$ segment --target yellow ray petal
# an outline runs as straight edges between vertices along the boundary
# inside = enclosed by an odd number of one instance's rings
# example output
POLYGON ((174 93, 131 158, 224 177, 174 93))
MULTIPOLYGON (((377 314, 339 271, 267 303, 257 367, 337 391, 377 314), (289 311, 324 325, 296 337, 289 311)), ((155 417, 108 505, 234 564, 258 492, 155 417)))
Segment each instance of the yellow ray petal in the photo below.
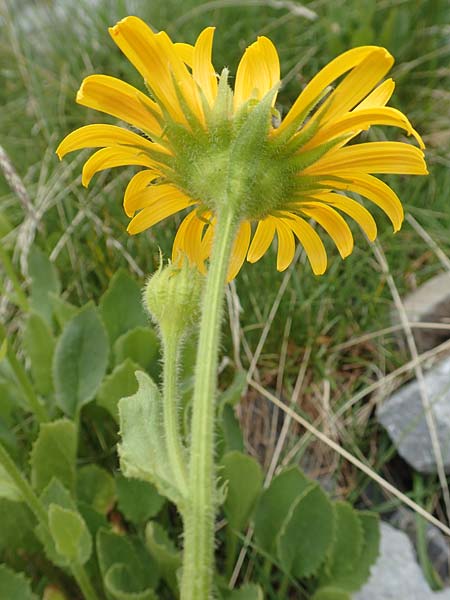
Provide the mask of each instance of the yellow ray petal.
POLYGON ((424 175, 428 174, 422 151, 415 147, 405 143, 397 142, 369 142, 342 148, 330 151, 315 163, 304 170, 304 174, 313 175, 326 174, 330 175, 334 174, 338 175, 342 171, 362 171, 368 173, 386 173, 403 174, 424 175))
POLYGON ((318 131, 316 135, 306 144, 302 147, 302 151, 309 149, 331 139, 342 135, 351 132, 356 136, 361 130, 366 130, 373 125, 385 125, 398 127, 406 131, 408 135, 412 134, 417 141, 421 149, 425 147, 420 135, 414 130, 411 124, 404 114, 396 109, 389 107, 380 107, 378 108, 355 110, 338 119, 332 121, 318 131))
POLYGON ((277 259, 277 271, 284 271, 291 263, 294 257, 295 251, 295 243, 293 234, 291 228, 286 225, 281 219, 276 219, 276 226, 278 242, 277 259))
POLYGON ((127 228, 128 233, 132 235, 139 233, 149 228, 169 216, 178 212, 191 205, 193 203, 184 197, 180 197, 177 190, 173 189, 172 195, 167 194, 159 201, 155 201, 149 206, 141 210, 130 222, 127 228))
POLYGON ((353 251, 353 237, 349 226, 339 213, 330 207, 318 202, 309 202, 305 203, 301 202, 300 206, 302 213, 312 218, 323 227, 334 242, 342 258, 346 258, 353 251))
POLYGON ((175 50, 177 54, 183 62, 192 68, 193 64, 194 48, 191 44, 178 42, 173 45, 175 50))
POLYGON ((379 48, 375 46, 364 46, 352 49, 340 55, 333 60, 314 76, 301 93, 280 125, 279 130, 282 131, 286 127, 309 107, 322 93, 325 88, 342 75, 363 61, 369 55, 379 48))
MULTIPOLYGON (((208 224, 202 239, 202 260, 205 261, 211 254, 213 239, 214 239, 216 219, 209 213, 203 213, 202 218, 207 220, 208 224)), ((203 269, 200 269, 202 273, 206 273, 206 269, 203 263, 203 269)))
POLYGON ((82 182, 83 186, 87 187, 94 174, 102 170, 119 166, 127 166, 132 165, 150 167, 158 167, 157 163, 153 160, 143 151, 132 147, 122 146, 117 146, 102 149, 96 152, 88 159, 84 165, 82 173, 82 182))
MULTIPOLYGON (((257 41, 252 44, 246 49, 237 69, 236 78, 234 89, 234 109, 237 110, 241 104, 252 98, 259 100, 263 98, 280 80, 280 67, 278 55, 275 47, 271 41, 265 37, 258 37, 257 41)), ((275 103, 276 98, 272 101, 275 103)))
POLYGON ((324 245, 318 234, 309 223, 297 215, 290 213, 283 213, 282 221, 289 227, 290 227, 304 248, 314 274, 319 275, 323 274, 327 266, 327 257, 324 245))
POLYGON ((399 230, 403 222, 404 214, 400 200, 393 190, 386 184, 377 178, 367 174, 359 173, 348 171, 339 174, 343 181, 324 180, 322 183, 341 190, 354 192, 368 199, 381 208, 391 221, 395 232, 399 230))
POLYGON ((148 186, 136 193, 128 196, 126 204, 124 207, 127 216, 133 216, 136 211, 148 207, 156 202, 163 201, 167 198, 171 198, 175 192, 178 198, 183 198, 192 203, 193 201, 172 184, 163 183, 148 186))
POLYGON ((392 67, 394 60, 392 56, 383 48, 378 48, 369 54, 350 72, 330 95, 326 101, 313 118, 321 117, 321 124, 327 123, 331 120, 341 116, 353 108, 366 97, 373 88, 392 67))
POLYGON ((59 145, 56 151, 60 159, 68 153, 77 150, 85 148, 101 147, 122 145, 131 146, 137 149, 142 148, 146 148, 153 149, 154 143, 135 133, 117 126, 104 124, 92 124, 77 129, 66 136, 59 145))
POLYGON ((204 258, 202 254, 202 236, 204 229, 207 224, 205 220, 199 219, 197 210, 194 210, 187 215, 178 228, 173 244, 172 255, 172 260, 175 262, 180 255, 187 255, 191 263, 197 265, 200 271, 204 272, 204 258))
POLYGON ((212 106, 217 95, 217 80, 214 68, 211 61, 213 39, 215 27, 208 27, 201 32, 197 39, 194 50, 193 57, 193 75, 194 79, 202 91, 210 106, 212 106))
POLYGON ((389 78, 376 87, 367 97, 354 108, 354 111, 365 109, 375 108, 385 106, 390 99, 394 91, 395 87, 395 83, 392 78, 389 78))
POLYGON ((91 75, 84 79, 76 98, 78 104, 97 110, 115 117, 133 125, 152 136, 160 137, 162 130, 157 117, 161 115, 159 106, 144 94, 132 86, 116 78, 104 75, 91 75))
POLYGON ((255 263, 265 254, 272 242, 275 232, 275 220, 269 217, 269 218, 259 221, 247 255, 247 260, 251 263, 255 263))
POLYGON ((227 281, 230 281, 235 278, 241 267, 244 261, 249 247, 251 234, 251 226, 249 221, 243 221, 240 226, 234 243, 230 260, 227 277, 227 281))
POLYGON ((112 38, 125 55, 143 77, 152 91, 164 105, 172 117, 185 122, 185 118, 179 104, 173 81, 173 76, 181 88, 188 82, 188 87, 192 79, 183 62, 176 52, 170 39, 164 31, 156 34, 140 19, 133 16, 129 16, 119 22, 109 30, 112 38))
POLYGON ((334 207, 339 209, 357 222, 369 239, 370 241, 374 241, 377 235, 377 228, 375 220, 367 209, 354 200, 343 195, 332 192, 328 193, 316 194, 313 197, 334 207))
POLYGON ((151 182, 160 177, 160 173, 152 169, 148 169, 139 172, 133 176, 129 182, 125 191, 123 202, 124 210, 128 217, 132 217, 135 212, 130 210, 130 202, 131 198, 151 184, 151 182))

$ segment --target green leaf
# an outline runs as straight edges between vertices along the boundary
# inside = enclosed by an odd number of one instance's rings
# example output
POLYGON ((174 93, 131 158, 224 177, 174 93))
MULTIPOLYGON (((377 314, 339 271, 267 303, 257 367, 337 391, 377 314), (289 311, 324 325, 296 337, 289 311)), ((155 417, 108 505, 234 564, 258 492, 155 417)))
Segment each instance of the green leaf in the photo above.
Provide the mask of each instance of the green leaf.
POLYGON ((83 501, 77 501, 77 507, 79 512, 86 524, 92 537, 95 538, 99 529, 107 526, 108 522, 105 515, 99 512, 89 504, 83 501))
POLYGON ((47 322, 38 313, 30 313, 26 321, 23 340, 25 349, 30 360, 31 372, 36 389, 40 395, 47 396, 53 392, 52 363, 55 344, 52 331, 47 322))
POLYGON ((170 467, 165 444, 165 436, 162 425, 161 406, 162 399, 158 388, 148 375, 137 370, 136 375, 139 386, 138 391, 132 396, 120 400, 119 404, 120 426, 122 441, 118 448, 121 470, 126 477, 138 479, 152 483, 157 487, 159 493, 167 497, 179 507, 183 504, 183 499, 181 494, 174 483, 175 478, 170 467))
POLYGON ((31 467, 31 480, 33 486, 39 494, 46 487, 53 477, 58 478, 62 484, 70 490, 74 490, 76 464, 77 436, 75 424, 67 419, 61 419, 53 422, 41 424, 38 437, 33 446, 30 459, 31 467))
POLYGON ((22 502, 23 500, 22 495, 9 475, 2 465, 0 463, 0 498, 4 498, 14 502, 22 502))
POLYGON ((222 596, 223 600, 263 600, 264 597, 263 592, 259 585, 250 584, 242 587, 236 590, 226 590, 222 592, 222 596))
POLYGON ((370 569, 378 557, 380 540, 379 521, 378 515, 367 511, 358 511, 356 514, 362 528, 363 534, 363 542, 361 551, 357 561, 355 561, 350 572, 344 573, 340 573, 338 581, 336 583, 339 587, 351 592, 359 590, 368 579, 370 574, 370 569))
POLYGON ((280 529, 292 504, 303 494, 305 490, 313 485, 313 482, 304 476, 297 467, 292 467, 283 471, 273 479, 270 485, 262 494, 255 513, 255 535, 257 542, 262 549, 269 554, 274 555, 275 549, 276 536, 280 529))
POLYGON ((58 404, 66 414, 72 417, 80 410, 82 406, 93 399, 106 371, 109 347, 105 328, 93 304, 88 304, 66 324, 57 344, 54 356, 53 367, 54 378, 58 404))
POLYGON ((334 534, 335 518, 332 503, 318 484, 314 482, 312 486, 306 488, 303 493, 290 508, 277 537, 277 551, 281 564, 287 572, 299 578, 308 577, 315 574, 324 562, 333 540, 334 534))
POLYGON ((31 279, 31 287, 30 304, 33 311, 37 313, 51 326, 52 310, 51 300, 48 294, 53 293, 59 294, 60 288, 60 284, 57 272, 54 266, 45 253, 36 246, 33 246, 30 250, 28 257, 28 272, 31 279))
POLYGON ((28 553, 33 551, 33 546, 36 546, 36 539, 33 532, 36 522, 35 518, 26 504, 22 502, 12 501, 5 498, 0 498, 0 514, 2 518, 0 541, 0 551, 7 551, 17 555, 17 550, 22 549, 26 549, 28 553))
POLYGON ((121 536, 105 529, 100 529, 97 535, 97 553, 100 569, 104 579, 106 589, 111 597, 119 599, 126 598, 131 594, 135 593, 139 594, 146 593, 157 586, 159 577, 158 567, 146 550, 136 539, 133 543, 131 536, 121 536))
POLYGON ((6 358, 8 347, 8 339, 6 338, 4 338, 0 346, 0 362, 1 362, 6 358))
POLYGON ((176 598, 179 594, 177 572, 181 566, 181 553, 175 547, 164 528, 157 522, 153 521, 149 521, 145 529, 145 538, 147 549, 155 561, 158 566, 158 569, 162 577, 173 593, 176 598))
POLYGON ((40 496, 40 500, 48 511, 51 504, 56 504, 66 509, 76 510, 76 504, 71 494, 57 478, 53 477, 40 496))
POLYGON ((133 279, 129 275, 124 269, 119 269, 111 279, 108 289, 101 298, 99 306, 101 315, 112 343, 123 334, 129 330, 141 326, 145 326, 148 322, 148 318, 144 311, 142 304, 141 297, 142 293, 139 284, 133 279))
POLYGON ((121 398, 133 395, 138 390, 138 385, 135 373, 139 367, 128 358, 124 362, 116 367, 111 374, 105 377, 97 393, 97 404, 108 411, 118 424, 119 418, 118 403, 121 398))
POLYGON ((237 531, 241 531, 247 524, 255 504, 262 489, 263 477, 263 473, 259 464, 256 460, 249 456, 236 451, 233 451, 226 454, 222 461, 222 465, 223 469, 221 474, 224 481, 228 482, 228 487, 226 499, 224 505, 224 511, 230 526, 237 531))
POLYGON ((243 391, 247 384, 247 373, 244 371, 237 371, 232 382, 225 391, 222 392, 219 397, 218 400, 219 411, 223 410, 226 405, 233 407, 239 403, 242 396, 243 391))
POLYGON ((324 587, 317 590, 315 594, 312 596, 311 600, 351 600, 351 596, 344 590, 333 587, 324 587))
POLYGON ((2 564, 0 566, 0 598, 11 600, 37 600, 37 596, 32 592, 30 583, 24 574, 15 572, 2 564))
POLYGON ((363 528, 357 513, 350 504, 343 502, 337 502, 334 504, 335 514, 335 535, 323 574, 320 579, 321 584, 326 583, 347 589, 345 585, 341 585, 341 581, 351 576, 361 554, 363 545, 363 528))
POLYGON ((122 563, 113 565, 106 573, 104 577, 105 586, 107 590, 115 600, 159 600, 152 589, 137 589, 135 578, 129 566, 122 563))
POLYGON ((77 474, 76 486, 78 499, 88 504, 101 514, 105 514, 111 510, 116 498, 116 492, 114 478, 109 472, 95 464, 91 464, 78 469, 77 474))
POLYGON ((154 365, 158 362, 159 352, 159 340, 156 332, 148 327, 138 327, 126 332, 117 339, 114 345, 115 364, 121 364, 125 359, 130 359, 144 370, 150 373, 154 372, 154 365))
POLYGON ((56 322, 61 329, 63 329, 67 321, 68 321, 72 318, 79 312, 80 308, 68 302, 61 297, 57 294, 53 293, 49 293, 49 296, 52 308, 53 314, 55 318, 56 322))
POLYGON ((49 524, 49 528, 55 544, 56 549, 59 553, 70 561, 82 565, 86 563, 89 559, 92 551, 92 540, 88 529, 80 514, 72 510, 63 508, 55 504, 51 504, 48 512, 49 524))
MULTIPOLYGON (((63 486, 59 480, 54 477, 41 494, 40 499, 47 510, 53 505, 57 505, 61 507, 76 512, 76 506, 74 501, 67 489, 63 486)), ((64 568, 70 564, 69 560, 58 552, 53 538, 48 528, 40 524, 35 529, 36 536, 43 545, 47 558, 53 563, 58 566, 64 568)))
POLYGON ((160 495, 154 485, 148 482, 135 479, 129 479, 117 474, 116 479, 118 502, 118 507, 128 520, 136 524, 140 524, 157 515, 161 509, 165 502, 165 498, 160 495))
POLYGON ((244 444, 243 437, 239 423, 232 405, 227 404, 223 406, 221 418, 219 417, 220 430, 218 443, 219 447, 218 454, 235 450, 240 452, 244 452, 244 444))

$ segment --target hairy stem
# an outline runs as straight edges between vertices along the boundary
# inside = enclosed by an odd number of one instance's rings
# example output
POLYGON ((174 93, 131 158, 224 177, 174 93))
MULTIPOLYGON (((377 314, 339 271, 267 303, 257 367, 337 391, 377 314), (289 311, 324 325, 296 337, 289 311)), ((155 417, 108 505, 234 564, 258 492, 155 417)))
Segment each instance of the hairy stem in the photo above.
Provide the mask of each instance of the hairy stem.
POLYGON ((177 381, 177 373, 179 358, 179 337, 176 332, 162 331, 163 347, 164 351, 163 372, 163 408, 164 428, 169 459, 177 485, 181 493, 185 496, 187 492, 187 466, 186 461, 187 457, 180 432, 177 381))
POLYGON ((232 245, 237 225, 233 212, 227 207, 219 214, 205 291, 203 296, 199 338, 196 364, 191 433, 188 494, 186 513, 184 517, 184 548, 181 593, 181 600, 207 600, 212 597, 212 585, 214 565, 214 521, 216 505, 216 496, 214 450, 215 398, 217 384, 218 353, 226 276, 232 245))

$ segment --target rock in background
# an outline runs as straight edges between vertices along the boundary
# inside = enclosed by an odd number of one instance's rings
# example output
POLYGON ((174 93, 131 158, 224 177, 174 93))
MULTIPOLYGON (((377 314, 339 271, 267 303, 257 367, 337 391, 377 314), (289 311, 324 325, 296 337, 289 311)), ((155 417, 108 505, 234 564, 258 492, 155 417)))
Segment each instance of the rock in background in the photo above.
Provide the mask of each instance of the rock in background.
POLYGON ((420 568, 416 561, 412 544, 406 534, 385 523, 381 523, 380 555, 376 563, 372 568, 370 579, 362 589, 353 596, 353 600, 450 600, 450 589, 437 592, 433 592, 428 585, 420 568))
MULTIPOLYGON (((377 413, 378 420, 386 430, 394 443, 399 453, 413 468, 422 473, 436 473, 436 464, 419 388, 418 380, 414 380, 399 389, 380 406, 377 413)), ((446 357, 424 375, 426 388, 437 431, 446 472, 450 473, 450 357, 446 357)))

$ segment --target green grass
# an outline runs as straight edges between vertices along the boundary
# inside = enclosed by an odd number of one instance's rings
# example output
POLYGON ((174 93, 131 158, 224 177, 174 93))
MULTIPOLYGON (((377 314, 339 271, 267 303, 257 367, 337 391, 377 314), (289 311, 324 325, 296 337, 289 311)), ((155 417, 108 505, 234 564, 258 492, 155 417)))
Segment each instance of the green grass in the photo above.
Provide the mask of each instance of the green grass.
MULTIPOLYGON (((133 239, 125 233, 126 219, 121 206, 122 194, 130 173, 123 169, 97 175, 88 191, 80 186, 80 172, 85 154, 72 155, 60 163, 53 151, 61 138, 74 128, 92 122, 108 122, 108 118, 75 105, 74 96, 84 76, 95 72, 111 74, 140 87, 140 78, 115 47, 106 29, 127 14, 137 14, 157 29, 166 29, 175 40, 193 42, 203 26, 217 25, 214 53, 215 66, 228 65, 233 73, 244 48, 259 35, 267 35, 277 44, 286 81, 279 100, 285 111, 309 78, 335 55, 358 44, 378 44, 387 47, 397 59, 392 74, 398 86, 392 104, 407 114, 426 142, 430 177, 393 177, 389 179, 406 207, 447 257, 450 253, 450 212, 448 207, 450 126, 450 82, 448 28, 450 5, 445 0, 407 1, 344 0, 304 4, 318 16, 311 21, 296 13, 297 2, 164 1, 126 0, 87 2, 10 2, 3 4, 0 22, 0 103, 0 141, 26 188, 40 221, 35 226, 6 180, 0 176, 0 232, 4 246, 13 253, 19 266, 33 240, 56 261, 67 299, 76 304, 99 298, 120 265, 132 270, 141 281, 158 264, 159 245, 167 257, 178 219, 170 220, 133 239)), ((383 433, 378 430, 362 400, 340 417, 337 429, 328 430, 331 415, 357 392, 407 362, 410 357, 400 351, 393 333, 341 350, 337 347, 351 339, 389 326, 392 298, 373 252, 361 233, 355 229, 356 251, 343 263, 335 250, 328 242, 330 266, 325 277, 314 278, 302 255, 293 270, 258 361, 258 376, 267 388, 277 388, 289 399, 302 361, 309 355, 299 409, 311 419, 321 418, 323 428, 357 456, 366 456, 382 474, 393 453, 383 433), (290 325, 289 341, 283 361, 283 331, 290 325)), ((235 284, 241 308, 239 315, 240 356, 244 366, 248 366, 286 274, 276 272, 274 248, 258 264, 245 266, 235 284)), ((380 242, 401 295, 444 269, 434 251, 407 221, 394 237, 386 218, 375 209, 380 242)), ((250 447, 268 466, 268 455, 273 447, 268 434, 273 413, 249 392, 240 409, 250 447)), ((333 476, 339 492, 360 502, 369 480, 343 462, 333 476)), ((317 444, 310 445, 315 472, 326 472, 336 459, 317 444)), ((225 384, 235 369, 232 340, 227 328, 223 348, 232 363, 221 375, 225 384)), ((21 319, 11 304, 4 304, 2 318, 13 323, 13 331, 21 319)), ((281 457, 297 444, 300 431, 291 427, 281 457)), ((426 504, 440 501, 439 486, 431 480, 426 504)), ((369 136, 380 140, 391 133, 381 128, 369 136)), ((291 455, 294 461, 305 449, 291 455)))

